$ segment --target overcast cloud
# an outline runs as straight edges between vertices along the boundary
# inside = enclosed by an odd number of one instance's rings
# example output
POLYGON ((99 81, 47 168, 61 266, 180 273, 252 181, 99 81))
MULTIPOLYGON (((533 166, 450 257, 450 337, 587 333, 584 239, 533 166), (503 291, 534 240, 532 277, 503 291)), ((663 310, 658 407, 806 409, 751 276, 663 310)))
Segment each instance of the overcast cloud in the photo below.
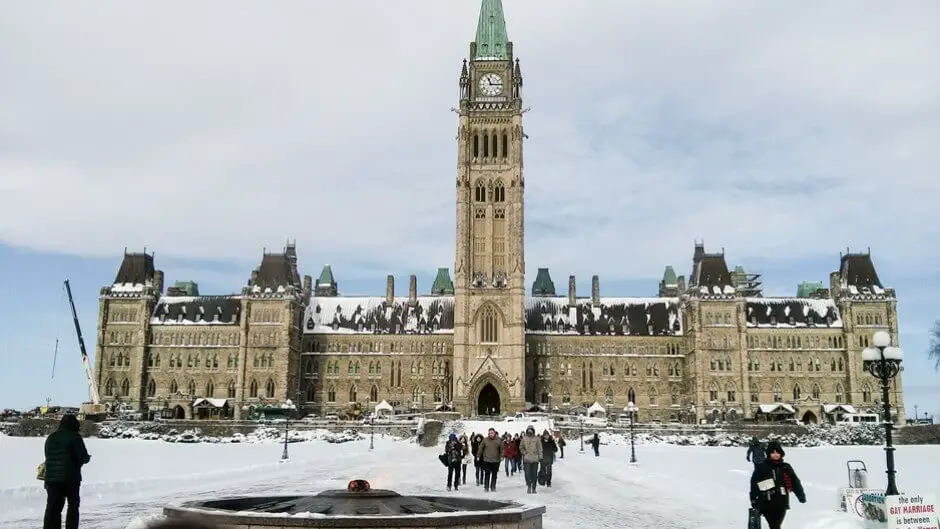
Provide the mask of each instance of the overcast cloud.
MULTIPOLYGON (((0 241, 38 250, 102 257, 145 246, 164 255, 256 261, 261 246, 278 247, 290 236, 313 274, 318 263, 342 264, 345 277, 453 266, 456 115, 457 77, 476 27, 478 0, 210 2, 186 1, 7 2, 0 16, 0 241)), ((933 1, 732 2, 504 0, 509 33, 522 64, 526 103, 527 259, 530 275, 538 265, 557 269, 556 282, 567 273, 598 273, 609 279, 660 275, 664 263, 688 263, 694 238, 703 239, 711 249, 723 246, 740 261, 758 255, 797 259, 834 255, 846 246, 874 248, 877 260, 922 265, 940 256, 940 3, 933 1)))

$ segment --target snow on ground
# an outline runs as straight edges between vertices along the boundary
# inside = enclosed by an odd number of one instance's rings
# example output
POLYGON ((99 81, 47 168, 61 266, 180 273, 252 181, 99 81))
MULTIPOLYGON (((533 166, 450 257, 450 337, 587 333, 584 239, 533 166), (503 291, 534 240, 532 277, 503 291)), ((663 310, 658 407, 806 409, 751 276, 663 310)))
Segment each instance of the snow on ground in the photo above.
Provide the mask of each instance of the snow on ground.
MULTIPOLYGON (((350 478, 367 478, 374 486, 415 494, 452 494, 485 496, 472 482, 456 493, 445 492, 446 472, 436 457, 441 448, 422 448, 410 442, 376 436, 375 450, 370 453, 368 439, 337 444, 321 440, 290 444, 291 462, 278 464, 282 446, 275 443, 195 444, 157 442, 133 439, 87 439, 92 461, 85 469, 82 496, 83 527, 102 529, 125 529, 136 517, 158 514, 162 505, 193 499, 245 494, 315 492, 328 488, 344 488, 350 478)), ((637 446, 638 467, 628 466, 630 446, 620 444, 602 445, 600 458, 595 458, 587 447, 581 454, 577 440, 568 443, 565 459, 555 464, 553 489, 540 488, 536 496, 525 494, 522 477, 499 475, 499 498, 548 505, 545 529, 569 529, 587 524, 594 529, 725 529, 745 526, 749 467, 743 448, 654 445, 637 446)), ((846 514, 834 512, 837 488, 846 482, 845 460, 862 459, 869 465, 871 486, 884 484, 884 452, 878 447, 788 448, 787 460, 792 463, 807 488, 808 504, 795 504, 787 519, 787 529, 859 529, 863 526, 846 514)), ((34 479, 35 469, 42 457, 43 439, 0 437, 3 471, 0 475, 0 528, 39 527, 45 496, 40 483, 34 479)), ((937 494, 940 471, 940 446, 902 446, 897 452, 900 489, 937 494)))

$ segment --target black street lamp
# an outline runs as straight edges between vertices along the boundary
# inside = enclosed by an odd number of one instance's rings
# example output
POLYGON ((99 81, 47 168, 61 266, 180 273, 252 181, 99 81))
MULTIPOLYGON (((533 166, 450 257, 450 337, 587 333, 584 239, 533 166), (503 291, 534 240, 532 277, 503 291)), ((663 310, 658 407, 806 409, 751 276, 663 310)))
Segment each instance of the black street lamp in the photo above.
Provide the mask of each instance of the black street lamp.
POLYGON ((637 462, 635 450, 635 433, 634 426, 638 409, 634 402, 630 401, 624 409, 625 412, 629 414, 630 420, 630 437, 631 453, 630 464, 636 464, 637 462))
POLYGON ((289 437, 289 432, 290 410, 294 409, 294 405, 290 399, 287 399, 283 407, 286 411, 285 416, 284 444, 281 459, 282 462, 289 459, 288 447, 289 437))
POLYGON ((579 426, 580 448, 579 452, 584 453, 584 447, 583 438, 584 434, 583 429, 584 421, 585 417, 580 415, 579 416, 579 426))
POLYGON ((370 444, 369 449, 370 451, 374 450, 374 433, 375 417, 374 412, 373 414, 370 418, 370 444))
POLYGON ((890 381, 899 374, 903 357, 903 353, 900 348, 891 346, 891 337, 886 331, 877 331, 872 338, 873 348, 865 348, 862 352, 863 367, 873 376, 880 379, 882 392, 883 416, 883 424, 885 428, 886 442, 885 448, 888 483, 885 496, 899 495, 896 483, 896 474, 892 433, 894 424, 891 417, 890 394, 890 381))

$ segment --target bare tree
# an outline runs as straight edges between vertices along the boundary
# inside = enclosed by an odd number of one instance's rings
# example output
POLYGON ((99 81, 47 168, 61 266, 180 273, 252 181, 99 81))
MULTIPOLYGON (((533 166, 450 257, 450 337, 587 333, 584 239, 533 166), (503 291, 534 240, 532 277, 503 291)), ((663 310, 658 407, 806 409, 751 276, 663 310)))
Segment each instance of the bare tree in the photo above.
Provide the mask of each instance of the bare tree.
POLYGON ((935 361, 935 369, 940 371, 940 319, 934 325, 930 333, 930 342, 928 352, 928 358, 929 358, 935 361))

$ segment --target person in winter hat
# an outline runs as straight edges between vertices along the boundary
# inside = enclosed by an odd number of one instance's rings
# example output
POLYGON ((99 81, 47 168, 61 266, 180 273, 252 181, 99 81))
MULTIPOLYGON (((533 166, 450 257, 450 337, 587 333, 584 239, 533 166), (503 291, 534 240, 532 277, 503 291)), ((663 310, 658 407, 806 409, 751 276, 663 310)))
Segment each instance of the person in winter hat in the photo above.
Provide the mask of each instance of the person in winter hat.
POLYGON ((525 479, 527 486, 527 493, 535 493, 537 484, 539 464, 542 458, 542 444, 540 438, 535 436, 535 428, 531 425, 527 427, 525 434, 521 439, 519 445, 519 450, 523 460, 523 466, 525 479))
POLYGON ((801 482, 790 464, 783 461, 785 453, 780 443, 776 441, 770 441, 767 445, 767 458, 756 466, 751 478, 749 495, 751 504, 754 508, 758 509, 767 522, 769 529, 782 529, 786 512, 790 506, 790 493, 794 494, 800 503, 806 503, 805 492, 801 482))
POLYGON ((47 437, 44 447, 44 485, 47 495, 43 526, 44 529, 62 529, 62 510, 67 504, 65 524, 65 529, 79 529, 79 519, 80 490, 82 479, 81 468, 90 462, 90 458, 80 432, 80 423, 75 415, 67 414, 62 417, 58 429, 47 437))
POLYGON ((748 450, 746 456, 746 460, 753 463, 755 469, 762 462, 766 459, 765 448, 758 438, 755 435, 750 441, 748 450))
POLYGON ((459 490, 461 475, 461 469, 465 453, 463 447, 458 438, 456 433, 451 433, 445 447, 445 452, 448 465, 447 490, 459 490))
POLYGON ((539 476, 539 481, 544 482, 545 487, 551 487, 552 475, 552 468, 554 461, 555 455, 558 449, 555 440, 547 429, 544 430, 540 440, 542 451, 542 455, 540 463, 539 476))
POLYGON ((484 467, 482 460, 478 456, 480 444, 481 444, 484 438, 482 434, 473 434, 471 440, 471 449, 474 459, 476 483, 477 486, 483 485, 484 467))
POLYGON ((517 471, 516 456, 517 458, 516 449, 516 445, 508 433, 503 435, 502 445, 504 465, 504 468, 506 476, 514 475, 517 471))

